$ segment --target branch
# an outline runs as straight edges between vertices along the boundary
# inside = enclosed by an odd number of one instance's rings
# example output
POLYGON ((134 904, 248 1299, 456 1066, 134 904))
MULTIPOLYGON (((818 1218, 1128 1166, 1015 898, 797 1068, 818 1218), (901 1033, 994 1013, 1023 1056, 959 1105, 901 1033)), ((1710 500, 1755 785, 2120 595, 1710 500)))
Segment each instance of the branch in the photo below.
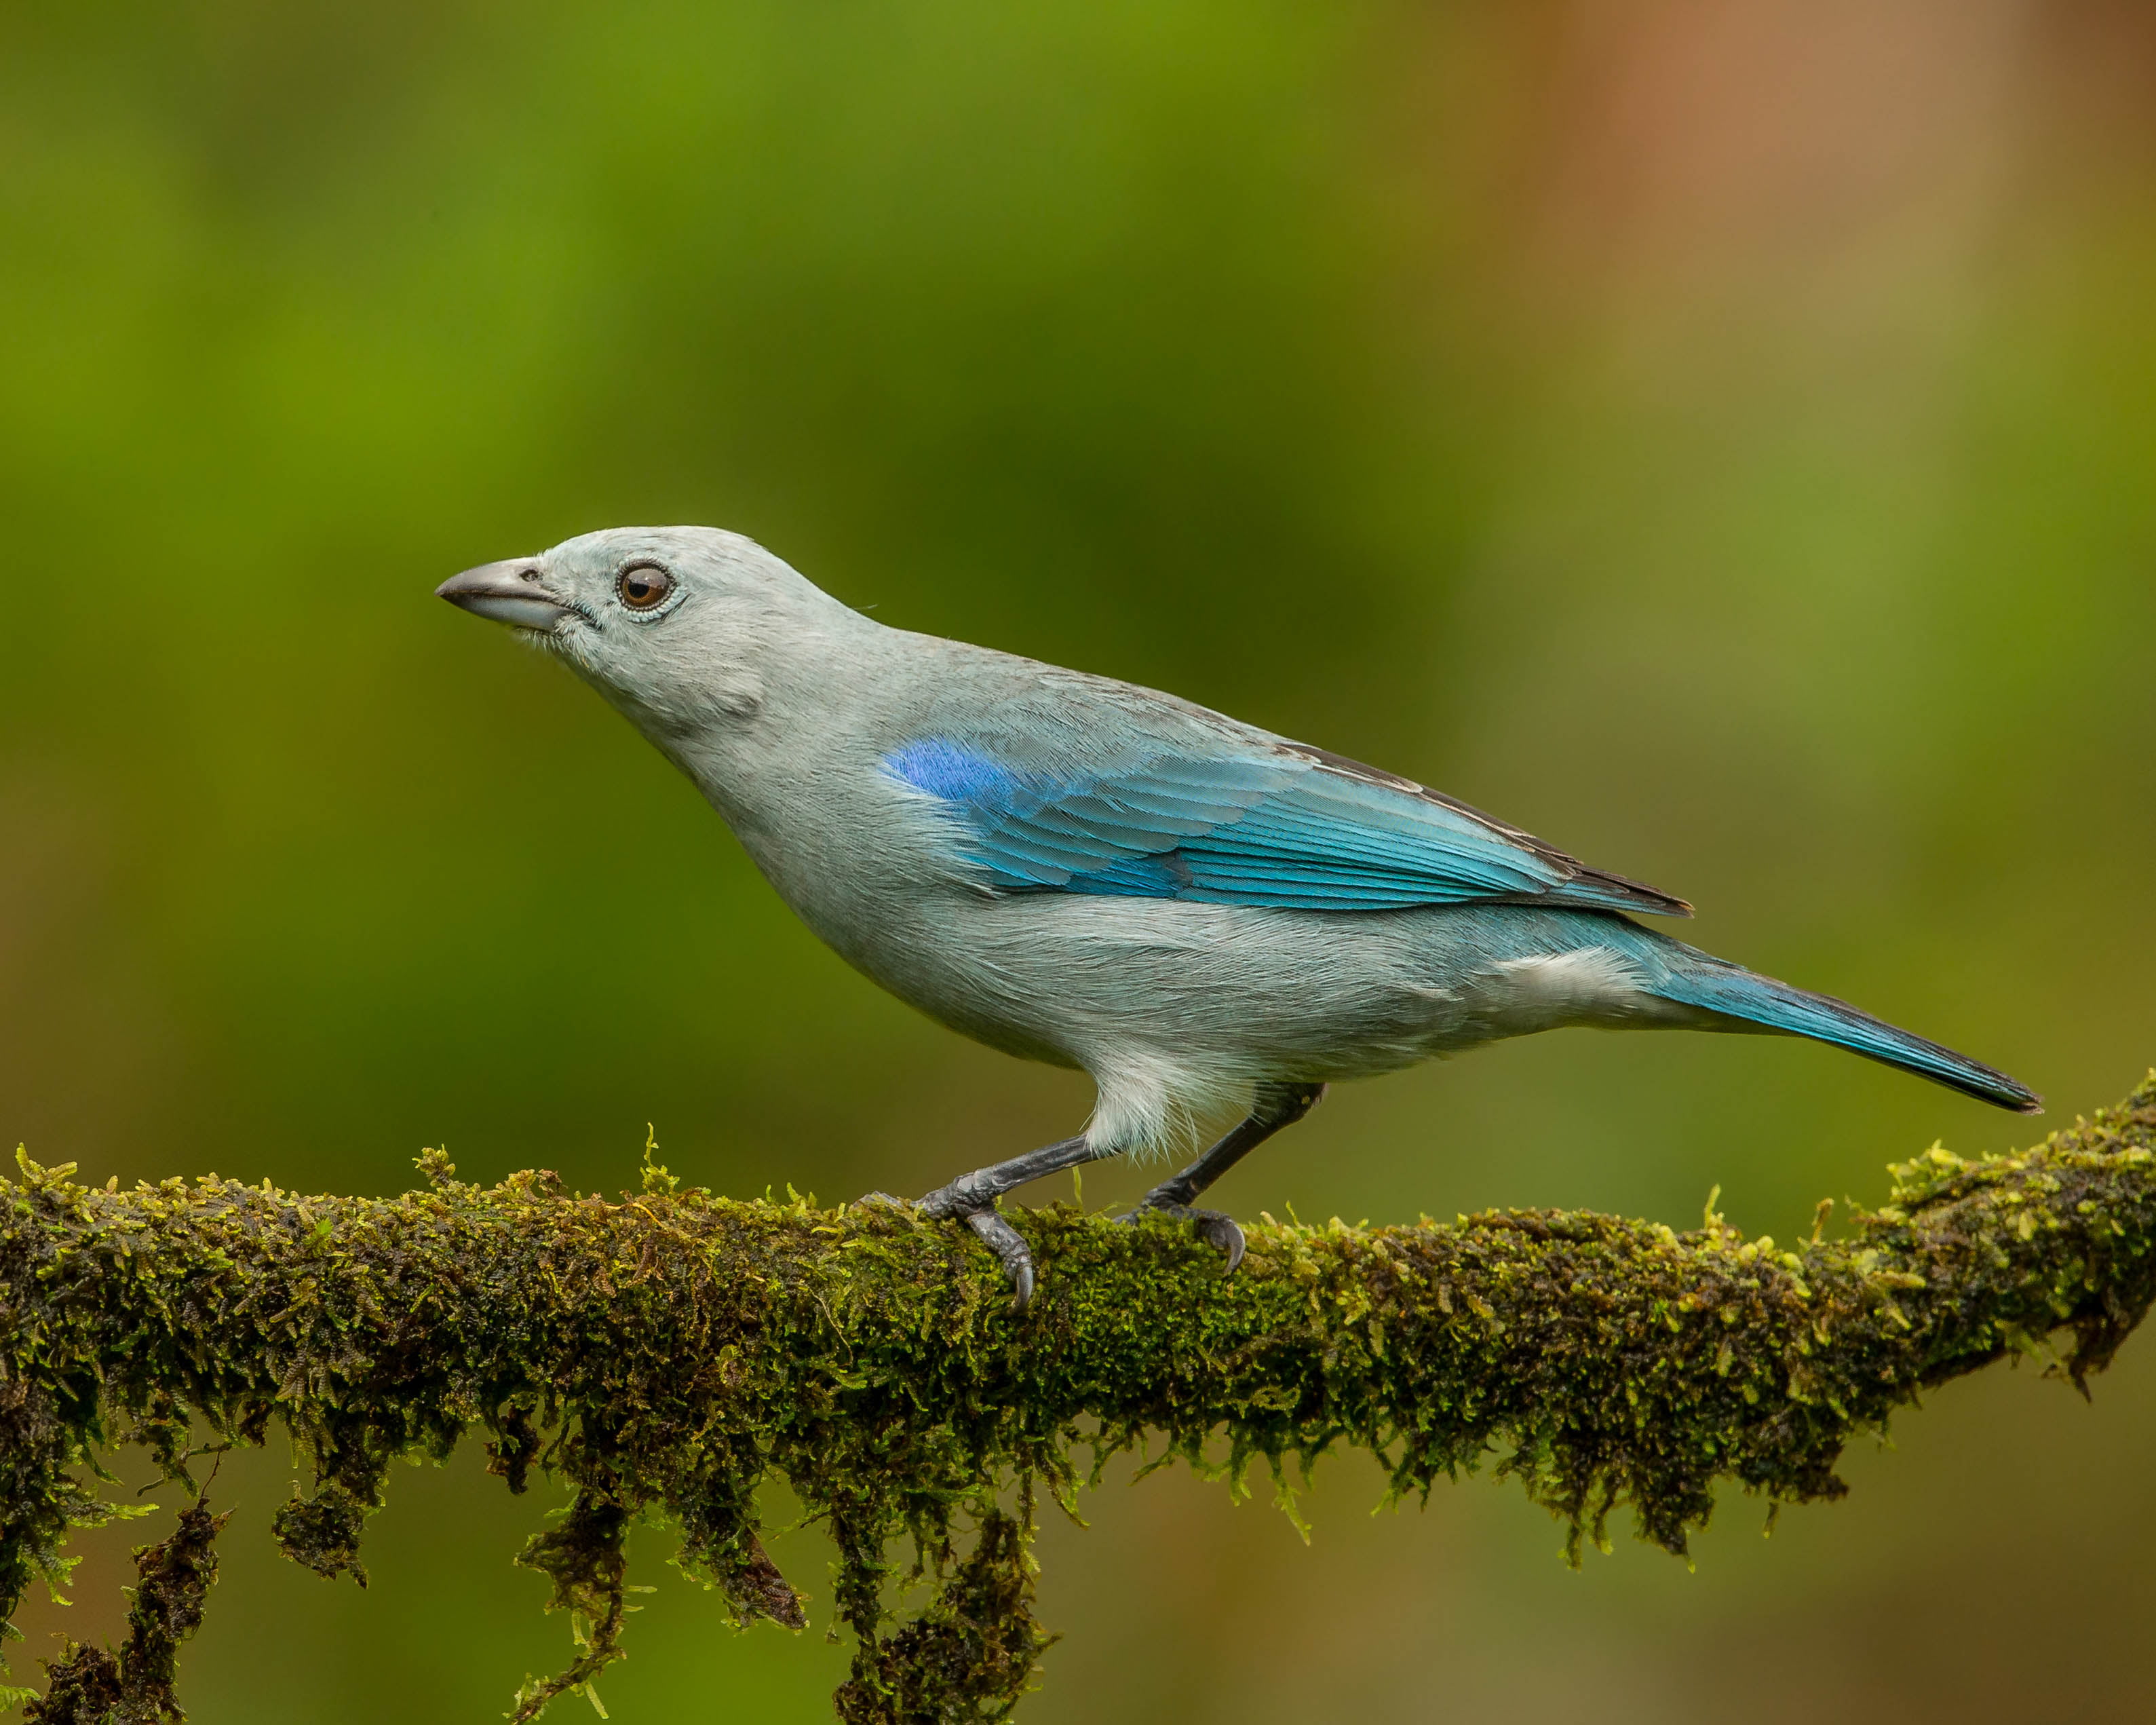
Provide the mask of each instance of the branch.
MULTIPOLYGON (((1577 1213, 1511 1211, 1405 1228, 1257 1226, 1238 1274, 1170 1224, 1127 1228, 1059 1206, 1018 1216, 1041 1269, 1034 1306, 1014 1317, 995 1265, 965 1232, 891 1208, 741 1202, 686 1190, 649 1165, 641 1196, 569 1195, 543 1171, 482 1189, 429 1151, 429 1189, 385 1201, 294 1195, 217 1179, 98 1190, 20 1158, 21 1182, 0 1182, 0 1607, 64 1571, 66 1532, 109 1513, 70 1474, 110 1445, 136 1442, 185 1484, 190 1427, 255 1444, 279 1422, 314 1464, 315 1490, 278 1514, 275 1532, 290 1557, 327 1576, 349 1569, 393 1460, 415 1450, 441 1457, 475 1427, 512 1492, 538 1467, 574 1490, 570 1514, 525 1549, 577 1625, 576 1662, 518 1698, 517 1719, 591 1681, 619 1650, 629 1526, 655 1513, 680 1529, 685 1566, 722 1589, 737 1620, 803 1624, 803 1604, 759 1543, 756 1495, 767 1472, 782 1475, 839 1546, 839 1609, 859 1641, 840 1714, 858 1722, 998 1717, 1027 1690, 1046 1640, 1032 1619, 1028 1544, 1038 1492, 1068 1501, 1111 1455, 1145 1443, 1239 1483, 1262 1461, 1280 1488, 1336 1444, 1373 1450, 1402 1495, 1490 1459, 1569 1524, 1573 1553, 1630 1504, 1642 1537, 1680 1552, 1725 1478, 1779 1504, 1838 1496, 1840 1449, 1928 1386, 2015 1352, 2033 1354, 2077 1384, 2107 1362, 2156 1292, 2156 1074, 2123 1104, 2020 1154, 1969 1163, 1938 1150, 1896 1169, 1891 1199, 1839 1238, 1784 1249, 1710 1218, 1696 1232, 1577 1213), (929 1603, 905 1616, 898 1548, 907 1539, 929 1603)), ((198 1504, 172 1540, 146 1550, 124 1654, 72 1648, 28 1715, 42 1722, 173 1718, 172 1650, 199 1617, 218 1522, 198 1504)))

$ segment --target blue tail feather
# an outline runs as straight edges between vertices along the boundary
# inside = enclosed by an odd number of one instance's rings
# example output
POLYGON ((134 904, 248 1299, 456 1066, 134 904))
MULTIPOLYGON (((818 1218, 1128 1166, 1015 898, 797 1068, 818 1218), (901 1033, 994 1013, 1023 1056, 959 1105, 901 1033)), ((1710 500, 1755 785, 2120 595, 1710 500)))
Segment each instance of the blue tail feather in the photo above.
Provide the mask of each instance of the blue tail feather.
POLYGON ((1652 990, 1666 998, 1743 1021, 1743 1024, 1824 1041, 1870 1058, 1926 1078, 1997 1106, 2024 1113, 2041 1112, 2041 1097, 2005 1074, 1880 1020, 1842 1001, 1794 987, 1670 941, 1676 951, 1664 953, 1666 971, 1652 990))

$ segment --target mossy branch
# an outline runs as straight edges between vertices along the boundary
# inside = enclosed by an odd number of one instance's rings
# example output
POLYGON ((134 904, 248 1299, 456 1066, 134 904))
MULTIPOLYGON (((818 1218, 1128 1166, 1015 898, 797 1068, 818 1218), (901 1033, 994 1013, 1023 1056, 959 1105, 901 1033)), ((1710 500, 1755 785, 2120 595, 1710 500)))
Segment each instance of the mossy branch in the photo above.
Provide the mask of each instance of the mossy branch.
MULTIPOLYGON (((1628 1503, 1645 1537, 1680 1552, 1725 1478, 1781 1504, 1838 1495, 1840 1449, 1927 1386, 2019 1351, 2081 1382, 2107 1362, 2156 1295, 2156 1074, 2133 1097, 2024 1153, 1969 1163, 1937 1150, 1895 1170, 1892 1198, 1839 1238, 1784 1249, 1710 1219, 1694 1232, 1583 1213, 1515 1211, 1403 1228, 1257 1226, 1237 1275, 1173 1225, 1125 1228, 1058 1206, 1019 1217, 1040 1267, 1040 1295, 1021 1316, 970 1233, 887 1207, 738 1202, 687 1190, 649 1165, 640 1196, 570 1195, 544 1171, 482 1189, 429 1153, 429 1189, 388 1201, 295 1196, 215 1178, 100 1190, 22 1160, 20 1183, 0 1182, 0 1605, 63 1569, 67 1532, 106 1513, 74 1474, 110 1444, 142 1443, 169 1476, 185 1480, 190 1429, 253 1444, 281 1423, 313 1465, 316 1489, 275 1519, 286 1552, 324 1575, 356 1569, 359 1532, 398 1455, 444 1455, 476 1427, 512 1491, 537 1467, 574 1489, 568 1515, 525 1549, 578 1625, 575 1663, 518 1697, 517 1718, 593 1679, 619 1650, 629 1526, 656 1513, 679 1527, 685 1565, 722 1589, 737 1619, 803 1623, 803 1604, 759 1543, 756 1494, 767 1473, 783 1477, 839 1547, 838 1608, 860 1645, 838 1708, 851 1722, 999 1717, 1028 1688, 1046 1638, 1034 1622, 1027 1546, 1038 1491, 1067 1499, 1108 1455, 1144 1443, 1237 1480, 1261 1460, 1281 1484, 1337 1444, 1371 1450, 1404 1495, 1490 1458, 1570 1525, 1574 1551, 1628 1503), (926 1609, 902 1614, 895 1547, 910 1537, 914 1570, 936 1586, 926 1609)), ((44 1722, 172 1718, 172 1653, 199 1617, 218 1522, 198 1503, 171 1539, 143 1552, 126 1650, 70 1650, 28 1716, 44 1722)))

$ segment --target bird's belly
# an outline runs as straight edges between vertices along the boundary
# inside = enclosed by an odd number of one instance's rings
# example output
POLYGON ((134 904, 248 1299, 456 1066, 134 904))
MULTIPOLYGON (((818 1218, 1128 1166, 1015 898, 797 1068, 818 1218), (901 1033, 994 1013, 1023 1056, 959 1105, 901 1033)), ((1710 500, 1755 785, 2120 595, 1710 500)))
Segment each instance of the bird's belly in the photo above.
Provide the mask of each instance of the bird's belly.
POLYGON ((1096 1070, 1140 1050, 1240 1077, 1342 1078, 1393 1070, 1428 1056, 1461 1033, 1466 1015, 1455 996, 1418 976, 1395 919, 1383 913, 1296 913, 1143 899, 1044 894, 991 899, 954 897, 886 922, 850 959, 886 988, 956 1029, 1017 1054, 1096 1070))

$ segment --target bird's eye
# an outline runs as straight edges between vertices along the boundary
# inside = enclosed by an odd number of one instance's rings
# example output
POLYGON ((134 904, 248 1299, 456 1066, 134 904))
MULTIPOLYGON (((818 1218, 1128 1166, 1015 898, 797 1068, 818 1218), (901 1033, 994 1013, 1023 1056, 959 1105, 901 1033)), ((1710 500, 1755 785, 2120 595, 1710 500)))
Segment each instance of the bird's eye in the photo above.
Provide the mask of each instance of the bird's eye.
POLYGON ((649 611, 660 606, 675 590, 675 579, 665 569, 651 565, 638 565, 623 571, 618 580, 618 591, 623 604, 632 610, 649 611))

